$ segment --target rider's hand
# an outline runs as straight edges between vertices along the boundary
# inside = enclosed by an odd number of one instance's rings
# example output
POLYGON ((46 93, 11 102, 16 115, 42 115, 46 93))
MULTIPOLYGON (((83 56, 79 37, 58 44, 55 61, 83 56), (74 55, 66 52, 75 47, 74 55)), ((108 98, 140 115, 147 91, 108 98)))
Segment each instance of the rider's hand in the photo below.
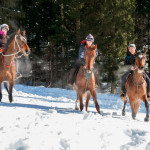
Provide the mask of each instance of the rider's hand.
POLYGON ((85 65, 82 67, 85 69, 88 67, 85 65))
POLYGON ((137 69, 133 66, 129 69, 133 70, 137 69))

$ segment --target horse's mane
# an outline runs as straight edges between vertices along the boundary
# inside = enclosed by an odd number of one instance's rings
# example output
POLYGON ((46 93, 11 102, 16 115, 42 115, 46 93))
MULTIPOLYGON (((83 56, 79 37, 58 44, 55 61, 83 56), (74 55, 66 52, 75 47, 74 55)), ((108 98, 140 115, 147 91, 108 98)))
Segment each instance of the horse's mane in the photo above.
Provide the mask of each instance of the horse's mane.
POLYGON ((86 44, 85 46, 85 49, 89 50, 93 50, 97 48, 97 43, 96 45, 91 45, 89 48, 86 44))
POLYGON ((13 33, 9 36, 7 37, 9 37, 6 44, 5 45, 5 49, 7 49, 10 43, 13 39, 14 35, 15 37, 16 32, 13 33))

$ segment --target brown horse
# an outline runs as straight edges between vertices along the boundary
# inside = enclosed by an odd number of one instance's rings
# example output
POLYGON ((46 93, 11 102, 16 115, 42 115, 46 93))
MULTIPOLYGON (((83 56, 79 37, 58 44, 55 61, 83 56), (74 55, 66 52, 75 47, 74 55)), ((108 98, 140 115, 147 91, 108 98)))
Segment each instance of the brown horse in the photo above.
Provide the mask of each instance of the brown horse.
POLYGON ((86 104, 86 111, 87 111, 89 103, 91 96, 92 95, 95 105, 97 112, 100 113, 100 108, 97 101, 97 97, 95 89, 95 79, 93 71, 94 67, 93 68, 95 56, 96 54, 95 52, 97 48, 97 45, 93 46, 93 44, 91 47, 85 46, 85 59, 86 65, 83 67, 82 65, 79 70, 76 78, 76 82, 73 85, 74 90, 76 91, 77 97, 75 109, 77 110, 79 109, 77 105, 79 100, 80 102, 80 109, 82 112, 83 108, 83 101, 86 95, 87 95, 86 104))
POLYGON ((19 53, 24 54, 22 55, 26 56, 30 53, 30 49, 27 44, 27 39, 25 35, 25 31, 21 33, 20 32, 20 28, 17 32, 17 33, 12 34, 12 35, 8 40, 4 51, 1 53, 0 58, 0 101, 1 103, 2 95, 1 83, 4 82, 4 86, 6 89, 8 93, 9 97, 9 101, 11 102, 13 101, 12 92, 13 86, 14 86, 16 70, 15 67, 15 62, 14 60, 16 55, 19 53), (9 84, 9 90, 8 87, 8 82, 9 84))
POLYGON ((143 53, 140 52, 136 53, 135 62, 135 69, 131 75, 129 76, 126 87, 127 92, 126 93, 126 98, 122 98, 120 99, 124 100, 124 106, 122 111, 122 115, 125 115, 125 108, 127 101, 127 96, 129 99, 129 101, 132 113, 132 118, 135 119, 137 113, 140 106, 140 100, 141 100, 145 103, 146 111, 146 118, 143 120, 148 121, 149 121, 149 106, 147 98, 147 91, 146 89, 147 85, 145 80, 143 76, 144 67, 145 63, 146 51, 143 53))

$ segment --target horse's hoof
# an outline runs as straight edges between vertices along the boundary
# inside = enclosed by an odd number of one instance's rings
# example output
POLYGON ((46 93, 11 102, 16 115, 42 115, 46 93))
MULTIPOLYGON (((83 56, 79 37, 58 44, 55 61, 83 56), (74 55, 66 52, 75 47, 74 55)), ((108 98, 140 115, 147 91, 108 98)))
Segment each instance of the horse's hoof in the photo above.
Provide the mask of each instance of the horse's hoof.
POLYGON ((135 120, 135 116, 132 115, 132 119, 135 120))
POLYGON ((147 122, 149 121, 149 118, 144 118, 144 121, 147 122))
POLYGON ((11 104, 13 101, 12 99, 8 101, 10 101, 11 104))
POLYGON ((83 109, 84 108, 80 108, 81 113, 83 109))
POLYGON ((122 116, 125 116, 126 113, 123 111, 122 112, 122 116))
POLYGON ((79 110, 79 107, 75 107, 75 110, 79 110))

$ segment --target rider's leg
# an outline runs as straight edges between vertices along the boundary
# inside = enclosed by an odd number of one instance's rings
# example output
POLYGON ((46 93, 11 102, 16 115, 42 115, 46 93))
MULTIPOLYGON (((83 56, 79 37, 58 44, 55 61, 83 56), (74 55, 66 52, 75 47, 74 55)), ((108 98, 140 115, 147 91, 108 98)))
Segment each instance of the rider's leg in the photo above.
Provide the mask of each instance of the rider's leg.
POLYGON ((16 72, 15 80, 21 78, 19 77, 23 77, 22 76, 20 72, 18 72, 18 61, 19 60, 15 59, 16 72))
POLYGON ((72 69, 71 69, 68 83, 69 86, 72 86, 76 79, 76 76, 78 72, 81 65, 81 63, 79 60, 72 69))
POLYGON ((129 75, 130 73, 131 75, 131 71, 126 72, 122 77, 121 80, 121 93, 120 97, 125 97, 126 96, 126 92, 125 85, 127 79, 129 75))
POLYGON ((146 77, 147 89, 147 98, 150 98, 150 79, 146 73, 144 73, 145 77, 146 77))
POLYGON ((70 86, 74 85, 73 84, 73 77, 75 72, 75 68, 72 68, 70 71, 69 79, 68 84, 70 86))
POLYGON ((95 81, 95 87, 97 88, 99 84, 98 79, 98 71, 94 66, 94 70, 93 73, 94 71, 95 81))

